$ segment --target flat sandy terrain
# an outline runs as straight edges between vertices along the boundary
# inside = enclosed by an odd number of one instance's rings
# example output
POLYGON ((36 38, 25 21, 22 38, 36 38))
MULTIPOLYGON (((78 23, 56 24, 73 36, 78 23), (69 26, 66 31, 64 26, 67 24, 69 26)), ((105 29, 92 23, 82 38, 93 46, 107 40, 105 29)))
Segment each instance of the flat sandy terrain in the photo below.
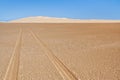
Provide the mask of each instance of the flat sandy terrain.
POLYGON ((120 80, 120 23, 90 23, 62 24, 39 24, 27 23, 29 24, 21 23, 0 23, 0 80, 120 80))

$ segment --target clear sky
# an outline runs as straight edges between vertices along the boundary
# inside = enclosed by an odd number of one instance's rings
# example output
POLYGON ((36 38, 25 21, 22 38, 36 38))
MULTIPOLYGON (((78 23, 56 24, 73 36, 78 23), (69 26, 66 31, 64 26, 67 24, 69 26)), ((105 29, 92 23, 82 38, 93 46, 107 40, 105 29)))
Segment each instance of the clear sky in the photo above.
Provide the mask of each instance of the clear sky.
POLYGON ((42 16, 59 17, 76 18, 79 19, 115 19, 120 20, 120 0, 0 0, 0 21, 6 21, 20 18, 32 16, 42 16))

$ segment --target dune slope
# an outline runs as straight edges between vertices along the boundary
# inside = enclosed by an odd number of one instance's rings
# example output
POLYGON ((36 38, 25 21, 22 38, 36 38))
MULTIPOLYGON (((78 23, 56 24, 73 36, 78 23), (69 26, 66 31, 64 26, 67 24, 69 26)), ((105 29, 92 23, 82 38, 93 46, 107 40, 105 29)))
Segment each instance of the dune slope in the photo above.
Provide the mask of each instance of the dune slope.
POLYGON ((120 22, 120 20, 84 20, 76 19, 62 18, 48 17, 40 16, 36 16, 38 17, 31 17, 23 18, 15 20, 10 21, 10 23, 112 23, 110 22, 115 23, 116 23, 120 22))

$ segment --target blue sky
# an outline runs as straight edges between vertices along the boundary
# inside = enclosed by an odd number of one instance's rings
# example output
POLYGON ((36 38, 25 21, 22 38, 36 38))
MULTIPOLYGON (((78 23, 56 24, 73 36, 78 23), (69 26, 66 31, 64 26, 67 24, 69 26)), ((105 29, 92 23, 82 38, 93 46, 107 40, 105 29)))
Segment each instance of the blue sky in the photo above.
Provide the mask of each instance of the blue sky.
POLYGON ((120 0, 0 0, 0 21, 6 21, 20 18, 32 16, 42 16, 59 17, 76 18, 79 19, 109 19, 120 20, 120 0))

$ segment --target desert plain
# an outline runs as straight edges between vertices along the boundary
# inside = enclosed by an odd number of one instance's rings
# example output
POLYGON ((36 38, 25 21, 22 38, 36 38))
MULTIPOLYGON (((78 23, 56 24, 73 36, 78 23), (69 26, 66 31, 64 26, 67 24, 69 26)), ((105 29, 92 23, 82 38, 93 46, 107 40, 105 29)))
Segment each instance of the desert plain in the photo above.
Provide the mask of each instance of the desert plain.
POLYGON ((0 23, 0 80, 120 80, 120 23, 0 23))

